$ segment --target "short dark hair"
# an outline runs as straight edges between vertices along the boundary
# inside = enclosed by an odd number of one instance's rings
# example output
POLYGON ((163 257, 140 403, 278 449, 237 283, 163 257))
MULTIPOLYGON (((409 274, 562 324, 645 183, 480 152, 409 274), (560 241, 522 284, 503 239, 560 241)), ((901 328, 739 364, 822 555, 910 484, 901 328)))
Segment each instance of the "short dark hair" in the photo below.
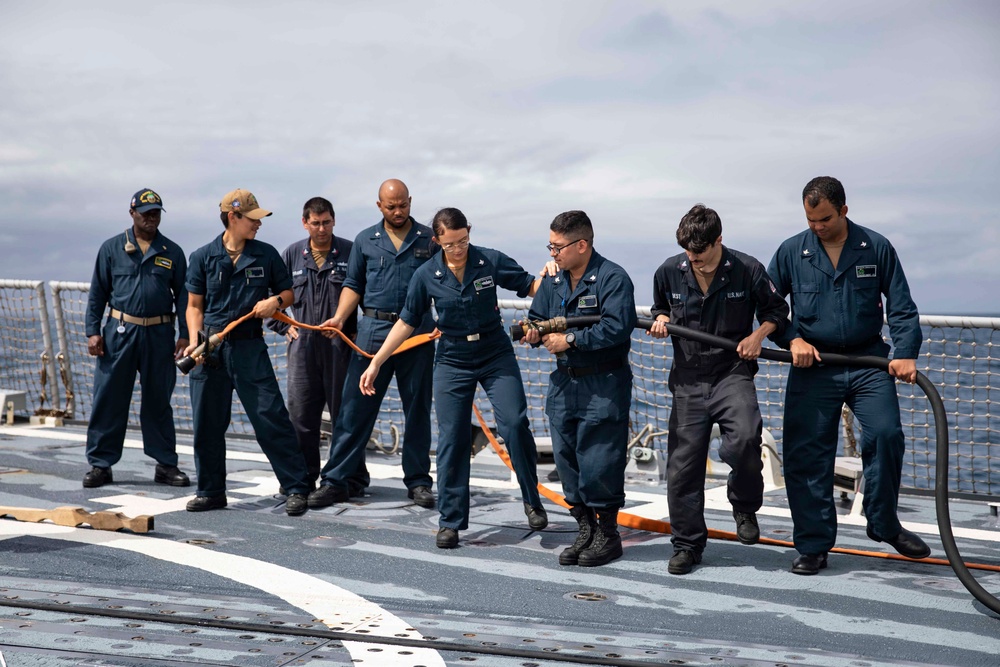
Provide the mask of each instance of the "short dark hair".
POLYGON ((453 230, 467 229, 469 226, 466 216, 458 208, 441 208, 435 215, 432 222, 432 228, 435 236, 440 236, 444 231, 453 230))
POLYGON ((578 240, 586 240, 592 247, 593 243, 594 233, 591 221, 585 212, 578 210, 571 210, 560 214, 555 217, 550 226, 550 230, 561 235, 568 237, 574 237, 578 240))
POLYGON ((331 217, 335 219, 335 213, 332 203, 323 197, 313 197, 304 204, 303 209, 302 217, 305 221, 310 217, 310 213, 319 216, 325 213, 329 213, 331 217))
POLYGON ((229 221, 228 220, 228 212, 221 212, 220 215, 221 220, 224 227, 228 228, 229 221))
POLYGON ((677 243, 684 249, 696 253, 701 253, 714 244, 722 232, 722 225, 721 220, 716 211, 699 203, 690 209, 682 218, 676 232, 677 243))
POLYGON ((827 176, 812 178, 803 190, 803 200, 811 207, 817 207, 824 198, 839 212, 846 203, 846 194, 843 185, 838 179, 827 176))

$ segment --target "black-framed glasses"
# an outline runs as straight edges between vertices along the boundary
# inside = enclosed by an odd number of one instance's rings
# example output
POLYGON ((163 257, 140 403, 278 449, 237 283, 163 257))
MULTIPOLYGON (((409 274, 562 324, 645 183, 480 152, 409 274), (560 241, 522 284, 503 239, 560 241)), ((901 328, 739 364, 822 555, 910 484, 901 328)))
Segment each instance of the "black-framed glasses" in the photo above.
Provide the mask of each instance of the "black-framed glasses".
POLYGON ((550 253, 555 253, 556 257, 560 254, 562 250, 584 239, 578 239, 559 246, 549 243, 546 247, 550 253))
POLYGON ((464 239, 453 243, 442 244, 441 247, 445 252, 449 252, 453 250, 457 250, 467 248, 470 243, 470 239, 468 235, 464 239))
POLYGON ((305 223, 314 228, 331 228, 335 225, 333 220, 317 221, 310 220, 305 223))

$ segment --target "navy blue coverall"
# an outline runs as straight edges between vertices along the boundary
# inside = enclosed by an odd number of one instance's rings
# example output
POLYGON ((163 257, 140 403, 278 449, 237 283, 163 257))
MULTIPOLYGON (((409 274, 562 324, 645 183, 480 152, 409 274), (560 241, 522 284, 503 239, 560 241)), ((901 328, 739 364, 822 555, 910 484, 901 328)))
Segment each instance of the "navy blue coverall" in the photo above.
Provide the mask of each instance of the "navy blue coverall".
POLYGON ((566 499, 571 505, 584 505, 600 510, 617 510, 625 504, 624 475, 627 459, 628 424, 632 390, 632 373, 628 361, 632 333, 637 321, 633 283, 624 269, 594 251, 583 276, 574 289, 570 289, 570 274, 565 271, 544 277, 529 311, 529 319, 542 320, 560 316, 570 317, 600 315, 600 322, 587 328, 573 329, 577 343, 557 358, 557 369, 551 373, 546 412, 550 420, 555 461, 566 499))
MULTIPOLYGON (((883 370, 819 365, 806 368, 791 367, 786 387, 783 442, 785 482, 794 525, 794 543, 800 554, 825 554, 836 542, 837 517, 833 493, 834 469, 842 404, 847 404, 861 424, 861 450, 865 488, 863 504, 868 524, 875 534, 891 539, 902 530, 896 513, 904 447, 895 379, 883 370)), ((888 357, 889 347, 882 339, 883 313, 882 294, 894 349, 893 358, 917 359, 921 343, 919 316, 895 250, 886 238, 848 220, 848 236, 835 269, 819 239, 808 229, 782 243, 767 269, 781 296, 791 294, 792 323, 776 341, 786 348, 794 338, 802 338, 822 352, 888 357)))
MULTIPOLYGON (((731 467, 727 492, 729 502, 738 512, 755 513, 763 503, 761 446, 762 420, 753 379, 758 369, 757 361, 742 360, 737 353, 672 335, 673 357, 668 383, 672 398, 668 437, 668 504, 674 549, 702 552, 707 542, 707 528, 704 518, 704 489, 706 466, 713 424, 719 424, 722 440, 719 457, 731 467)), ((762 264, 753 257, 723 246, 719 266, 707 292, 703 293, 685 252, 667 259, 654 274, 652 315, 666 315, 672 324, 698 330, 739 343, 753 332, 754 315, 760 323, 773 322, 778 334, 786 328, 789 309, 783 297, 778 295, 762 264)))
POLYGON ((468 529, 470 502, 469 484, 472 450, 471 428, 472 406, 477 384, 482 385, 493 406, 498 432, 504 441, 518 480, 523 501, 533 507, 541 507, 536 470, 537 450, 527 419, 527 404, 520 371, 509 336, 505 332, 497 301, 497 287, 514 291, 521 297, 529 295, 534 278, 512 259, 499 251, 470 245, 462 284, 445 264, 443 252, 416 271, 411 282, 400 319, 414 328, 420 325, 430 311, 432 300, 438 315, 437 327, 442 333, 438 346, 433 380, 435 403, 439 432, 437 463, 440 528, 468 529))
MULTIPOLYGON (((320 455, 320 433, 323 405, 327 406, 331 419, 335 421, 339 412, 351 349, 340 337, 327 338, 317 331, 299 328, 298 337, 288 342, 287 357, 287 406, 300 448, 306 460, 310 483, 314 484, 319 476, 322 463, 320 455)), ((295 319, 305 324, 317 325, 335 316, 346 275, 353 242, 334 236, 322 267, 317 267, 308 238, 289 245, 281 255, 291 275, 295 301, 292 311, 295 319)), ((285 335, 291 326, 269 318, 266 326, 280 334, 285 335)), ((355 312, 345 324, 342 331, 349 336, 357 334, 357 316, 355 312)))
MULTIPOLYGON (((198 477, 197 495, 204 497, 223 496, 226 490, 226 450, 225 433, 231 421, 232 397, 234 388, 254 429, 257 441, 270 463, 279 482, 289 494, 305 494, 309 492, 306 467, 268 355, 261 320, 253 318, 235 328, 205 361, 189 373, 194 426, 194 451, 198 477)), ((204 324, 210 334, 220 331, 229 323, 250 312, 258 301, 291 288, 292 282, 285 264, 273 246, 253 239, 248 240, 235 266, 225 250, 221 233, 215 240, 193 252, 190 258, 186 286, 190 293, 205 296, 204 324)))
MULTIPOLYGON (((356 353, 351 355, 344 387, 344 399, 335 425, 329 459, 322 470, 322 484, 342 488, 355 495, 368 486, 371 481, 365 463, 365 451, 391 380, 395 376, 405 418, 402 458, 405 485, 409 490, 419 486, 431 487, 430 465, 432 382, 434 359, 434 343, 427 343, 389 358, 383 366, 375 384, 376 392, 372 397, 362 394, 359 387, 361 376, 370 364, 368 359, 356 353)), ((418 267, 428 261, 441 248, 432 242, 433 230, 411 219, 412 226, 398 252, 385 230, 383 221, 359 233, 354 241, 344 285, 362 296, 363 317, 359 320, 357 346, 371 354, 377 352, 402 310, 410 281, 418 267)), ((428 333, 434 329, 434 320, 428 312, 413 333, 428 333)))
POLYGON ((96 359, 93 404, 87 432, 86 455, 90 466, 109 468, 121 459, 130 406, 137 370, 141 386, 140 420, 145 454, 165 466, 177 466, 176 442, 171 400, 176 380, 174 363, 175 331, 173 320, 178 319, 179 338, 188 338, 186 319, 187 293, 183 286, 187 264, 182 248, 158 232, 144 255, 139 249, 126 253, 126 241, 138 247, 133 230, 129 229, 103 243, 98 254, 88 296, 85 329, 86 336, 101 335, 104 341, 104 355, 96 359), (146 318, 168 316, 168 322, 148 326, 126 323, 109 316, 102 329, 102 320, 107 306, 130 316, 146 318))

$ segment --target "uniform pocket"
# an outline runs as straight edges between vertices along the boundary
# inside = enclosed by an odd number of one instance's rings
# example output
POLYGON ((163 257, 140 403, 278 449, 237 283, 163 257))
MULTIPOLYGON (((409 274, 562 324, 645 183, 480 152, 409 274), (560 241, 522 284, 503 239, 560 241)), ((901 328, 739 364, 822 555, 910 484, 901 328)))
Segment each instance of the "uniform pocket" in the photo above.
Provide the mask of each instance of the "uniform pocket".
POLYGON ((793 314, 799 321, 806 322, 812 322, 818 319, 820 307, 820 289, 818 283, 800 283, 792 285, 792 296, 793 314))

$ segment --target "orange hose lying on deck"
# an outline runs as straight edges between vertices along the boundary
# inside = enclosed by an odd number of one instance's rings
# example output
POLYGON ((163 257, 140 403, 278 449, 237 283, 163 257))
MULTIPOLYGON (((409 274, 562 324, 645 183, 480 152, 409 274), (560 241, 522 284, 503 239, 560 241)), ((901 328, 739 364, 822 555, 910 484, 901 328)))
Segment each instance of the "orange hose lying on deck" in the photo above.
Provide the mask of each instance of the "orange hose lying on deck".
MULTIPOLYGON (((629 528, 665 534, 672 534, 670 522, 640 517, 619 510, 618 524, 629 528)), ((911 562, 917 562, 951 566, 947 559, 934 558, 912 559, 898 554, 834 547, 829 552, 911 562)), ((478 407, 473 404, 473 410, 482 429, 494 450, 509 469, 513 470, 510 459, 505 449, 499 443, 486 423, 478 407)), ((537 487, 540 494, 568 510, 570 506, 563 496, 551 490, 539 483, 537 487)), ((708 537, 714 539, 738 541, 737 535, 733 532, 708 528, 708 537)), ((761 537, 758 543, 774 546, 782 546, 794 548, 794 544, 789 541, 761 537)), ((965 563, 967 568, 996 572, 1000 572, 1000 566, 987 564, 965 563)))

